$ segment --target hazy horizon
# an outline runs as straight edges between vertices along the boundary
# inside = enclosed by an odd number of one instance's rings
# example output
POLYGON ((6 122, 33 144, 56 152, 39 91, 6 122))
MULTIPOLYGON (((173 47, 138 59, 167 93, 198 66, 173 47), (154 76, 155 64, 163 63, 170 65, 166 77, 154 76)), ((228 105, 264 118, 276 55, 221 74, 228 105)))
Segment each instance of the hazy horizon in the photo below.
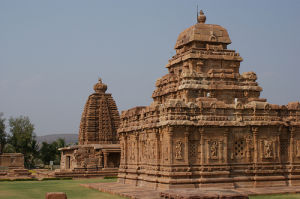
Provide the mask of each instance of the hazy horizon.
POLYGON ((196 23, 196 6, 203 10, 207 18, 206 24, 219 24, 228 30, 232 43, 228 48, 236 50, 244 60, 241 64, 240 73, 254 71, 258 77, 258 83, 263 89, 261 96, 274 104, 286 104, 290 101, 299 101, 300 70, 298 58, 300 54, 300 1, 294 0, 286 1, 260 0, 246 1, 219 1, 211 0, 199 1, 195 0, 187 1, 174 0, 158 1, 96 1, 60 0, 46 1, 30 0, 26 1, 16 0, 2 0, 0 4, 0 23, 1 27, 0 40, 0 110, 6 118, 27 115, 35 126, 36 135, 46 135, 54 133, 77 134, 82 111, 88 96, 93 93, 93 86, 100 76, 104 83, 108 85, 108 92, 112 94, 120 112, 136 106, 147 106, 152 102, 151 96, 154 89, 156 80, 167 73, 165 66, 170 58, 175 54, 174 47, 177 38, 180 32, 196 23))

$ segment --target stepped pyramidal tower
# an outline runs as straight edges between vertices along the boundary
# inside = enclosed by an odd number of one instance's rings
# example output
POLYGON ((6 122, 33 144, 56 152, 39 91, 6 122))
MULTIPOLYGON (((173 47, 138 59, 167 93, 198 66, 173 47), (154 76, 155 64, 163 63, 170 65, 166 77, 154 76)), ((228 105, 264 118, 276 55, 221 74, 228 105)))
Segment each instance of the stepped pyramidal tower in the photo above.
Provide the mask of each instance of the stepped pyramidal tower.
POLYGON ((80 124, 79 137, 79 144, 83 145, 86 144, 115 144, 120 142, 117 136, 117 129, 119 125, 120 119, 116 104, 114 100, 111 95, 112 94, 105 93, 107 89, 107 85, 102 83, 102 79, 99 79, 98 83, 94 85, 95 93, 89 96, 83 111, 80 124))
POLYGON ((94 86, 95 93, 94 93, 89 96, 84 108, 81 119, 78 139, 79 141, 79 145, 63 148, 61 149, 61 160, 60 171, 55 173, 56 176, 63 177, 90 177, 112 175, 116 175, 117 173, 120 160, 120 150, 119 139, 117 133, 117 129, 119 125, 120 119, 119 113, 115 102, 111 94, 106 93, 107 85, 103 83, 100 78, 94 86))
POLYGON ((180 33, 175 45, 176 54, 171 58, 166 66, 169 73, 156 81, 156 88, 152 96, 154 101, 150 106, 133 108, 122 112, 120 125, 118 132, 120 137, 121 159, 118 177, 120 183, 133 184, 139 186, 150 186, 154 188, 195 187, 219 186, 224 187, 246 187, 300 185, 300 102, 292 102, 287 105, 279 105, 271 104, 259 96, 262 90, 256 81, 258 76, 253 72, 239 73, 240 64, 243 58, 235 51, 227 48, 231 41, 226 29, 218 25, 206 24, 206 17, 202 11, 197 18, 197 23, 180 33))

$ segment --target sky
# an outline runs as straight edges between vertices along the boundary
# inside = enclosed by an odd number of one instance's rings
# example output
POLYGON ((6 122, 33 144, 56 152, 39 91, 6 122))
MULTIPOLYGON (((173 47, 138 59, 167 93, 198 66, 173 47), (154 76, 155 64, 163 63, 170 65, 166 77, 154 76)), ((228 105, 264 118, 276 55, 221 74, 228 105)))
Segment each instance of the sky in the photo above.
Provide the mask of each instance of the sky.
POLYGON ((228 30, 232 43, 228 48, 233 49, 240 53, 244 60, 241 64, 240 72, 255 71, 258 77, 258 83, 264 89, 260 97, 267 98, 269 103, 278 104, 286 104, 291 101, 300 101, 300 95, 300 11, 300 0, 281 1, 277 0, 255 0, 247 1, 229 0, 225 1, 217 0, 154 0, 148 1, 138 0, 134 1, 66 0, 53 0, 49 1, 31 0, 0 0, 0 112, 4 112, 4 117, 28 116, 35 127, 35 134, 40 135, 59 133, 78 133, 79 124, 84 105, 89 95, 93 93, 93 86, 97 81, 99 76, 108 86, 108 92, 112 93, 120 112, 133 107, 149 105, 152 101, 151 95, 155 87, 155 81, 168 72, 165 66, 170 58, 175 54, 174 47, 177 38, 180 32, 196 23, 196 8, 202 9, 207 17, 206 24, 219 24, 228 30))

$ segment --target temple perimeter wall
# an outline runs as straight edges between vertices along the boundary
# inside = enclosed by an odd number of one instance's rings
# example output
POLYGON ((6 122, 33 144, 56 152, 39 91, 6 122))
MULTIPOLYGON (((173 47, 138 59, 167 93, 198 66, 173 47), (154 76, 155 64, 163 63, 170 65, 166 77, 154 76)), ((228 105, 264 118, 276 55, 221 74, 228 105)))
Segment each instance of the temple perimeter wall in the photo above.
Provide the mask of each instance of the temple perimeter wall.
POLYGON ((24 168, 24 155, 21 153, 2 153, 4 154, 0 154, 0 167, 4 167, 10 169, 20 169, 24 168))

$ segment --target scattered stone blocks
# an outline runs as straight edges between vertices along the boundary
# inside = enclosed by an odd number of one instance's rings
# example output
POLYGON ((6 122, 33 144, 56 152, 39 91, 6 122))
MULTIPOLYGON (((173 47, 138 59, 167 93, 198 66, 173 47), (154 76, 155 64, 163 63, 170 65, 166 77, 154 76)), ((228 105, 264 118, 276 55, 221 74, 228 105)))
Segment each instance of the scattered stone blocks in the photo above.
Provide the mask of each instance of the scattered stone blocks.
POLYGON ((47 193, 46 194, 46 199, 67 199, 67 197, 66 193, 62 192, 49 192, 47 193))

